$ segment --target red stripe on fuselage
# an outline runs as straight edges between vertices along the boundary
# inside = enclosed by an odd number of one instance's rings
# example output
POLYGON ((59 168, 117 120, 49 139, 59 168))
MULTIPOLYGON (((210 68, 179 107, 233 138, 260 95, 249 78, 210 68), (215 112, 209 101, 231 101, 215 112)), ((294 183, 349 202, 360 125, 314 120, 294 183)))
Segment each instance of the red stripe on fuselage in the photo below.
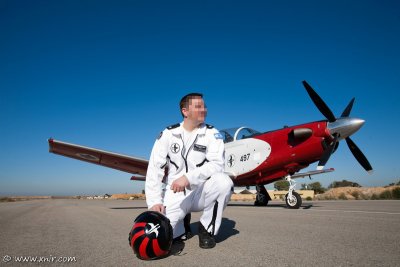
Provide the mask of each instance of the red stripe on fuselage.
POLYGON ((267 159, 264 162, 260 163, 258 167, 251 171, 238 176, 234 180, 234 184, 237 186, 244 186, 258 184, 267 184, 275 181, 290 173, 294 173, 306 167, 320 159, 324 151, 322 140, 331 138, 329 132, 330 131, 326 131, 327 121, 317 121, 268 132, 251 137, 266 142, 271 146, 271 152, 267 159), (312 130, 312 135, 305 139, 293 144, 290 143, 289 136, 290 132, 296 129, 300 129, 304 128, 312 130))

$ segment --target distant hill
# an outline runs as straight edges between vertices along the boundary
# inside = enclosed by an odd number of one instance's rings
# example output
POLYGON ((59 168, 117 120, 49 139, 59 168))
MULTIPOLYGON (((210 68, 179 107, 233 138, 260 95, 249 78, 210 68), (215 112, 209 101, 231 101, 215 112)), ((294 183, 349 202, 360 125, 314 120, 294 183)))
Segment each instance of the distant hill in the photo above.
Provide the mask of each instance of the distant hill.
POLYGON ((390 186, 386 187, 341 187, 329 189, 327 192, 315 196, 315 200, 360 200, 364 199, 366 200, 373 199, 371 200, 378 199, 399 199, 400 186, 390 186))

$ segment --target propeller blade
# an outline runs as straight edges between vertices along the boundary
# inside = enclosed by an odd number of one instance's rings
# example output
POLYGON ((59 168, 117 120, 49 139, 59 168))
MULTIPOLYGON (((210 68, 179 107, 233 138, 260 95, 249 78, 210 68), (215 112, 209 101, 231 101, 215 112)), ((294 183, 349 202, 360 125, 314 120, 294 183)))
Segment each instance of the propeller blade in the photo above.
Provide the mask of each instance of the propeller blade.
POLYGON ((332 154, 337 147, 338 136, 335 133, 334 138, 334 139, 327 149, 324 152, 318 164, 317 169, 318 170, 322 170, 326 164, 332 154))
POLYGON ((343 119, 343 117, 347 117, 349 116, 353 106, 353 104, 355 100, 355 98, 353 98, 343 112, 341 116, 343 119))
POLYGON ((370 172, 373 170, 371 165, 370 164, 367 159, 361 151, 352 140, 348 137, 347 136, 346 141, 348 146, 350 150, 354 156, 360 164, 366 171, 370 172))
POLYGON ((333 113, 322 99, 312 88, 306 81, 304 81, 302 82, 310 97, 316 106, 323 115, 327 118, 329 122, 333 122, 337 120, 336 119, 333 113))

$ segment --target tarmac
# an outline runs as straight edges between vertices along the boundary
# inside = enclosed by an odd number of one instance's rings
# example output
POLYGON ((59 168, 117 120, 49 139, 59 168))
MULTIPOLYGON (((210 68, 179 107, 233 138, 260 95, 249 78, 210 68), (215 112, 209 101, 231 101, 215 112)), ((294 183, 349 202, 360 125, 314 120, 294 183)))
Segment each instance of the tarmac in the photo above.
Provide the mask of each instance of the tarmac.
MULTIPOLYGON (((0 266, 17 266, 24 265, 47 266, 71 265, 80 266, 400 266, 400 201, 361 201, 324 201, 304 202, 301 208, 297 210, 287 209, 282 201, 273 201, 266 207, 255 207, 249 202, 230 202, 225 211, 220 232, 216 238, 217 246, 212 249, 199 249, 197 235, 186 241, 179 247, 173 246, 174 254, 160 260, 144 261, 137 259, 128 243, 128 234, 137 215, 146 211, 145 201, 106 200, 47 199, 4 203, 0 203, 0 266)), ((191 227, 196 235, 200 213, 193 213, 191 227)))

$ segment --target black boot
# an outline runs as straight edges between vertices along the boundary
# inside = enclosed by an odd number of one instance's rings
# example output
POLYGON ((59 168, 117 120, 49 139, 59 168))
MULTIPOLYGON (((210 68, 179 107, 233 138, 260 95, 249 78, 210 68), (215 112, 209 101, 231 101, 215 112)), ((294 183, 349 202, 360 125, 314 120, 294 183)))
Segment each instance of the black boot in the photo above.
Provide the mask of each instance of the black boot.
POLYGON ((185 232, 186 239, 190 239, 192 236, 193 238, 193 236, 190 225, 191 217, 191 213, 189 213, 185 216, 184 220, 184 224, 185 232))
POLYGON ((202 248, 207 249, 215 247, 216 243, 212 234, 207 231, 204 227, 200 221, 199 223, 199 246, 202 248))

